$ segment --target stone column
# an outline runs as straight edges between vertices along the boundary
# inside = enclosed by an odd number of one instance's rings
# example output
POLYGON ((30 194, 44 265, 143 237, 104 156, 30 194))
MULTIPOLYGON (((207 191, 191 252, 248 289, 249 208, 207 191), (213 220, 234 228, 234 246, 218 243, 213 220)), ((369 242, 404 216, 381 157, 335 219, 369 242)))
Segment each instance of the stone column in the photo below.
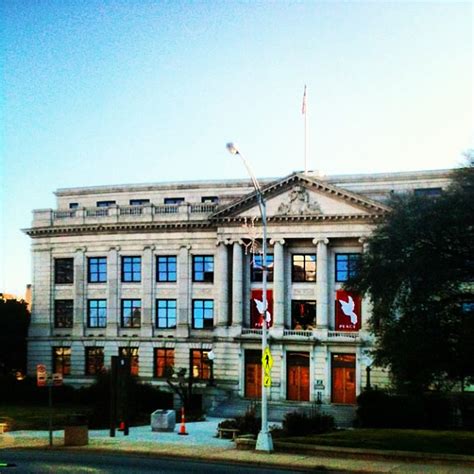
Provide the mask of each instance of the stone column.
POLYGON ((120 315, 119 314, 120 309, 119 306, 119 287, 120 269, 119 254, 120 246, 114 246, 109 249, 107 257, 107 320, 106 337, 115 337, 118 335, 119 319, 120 315))
POLYGON ((180 247, 178 254, 178 290, 177 313, 177 325, 176 334, 180 337, 189 337, 191 303, 190 299, 191 293, 190 287, 191 283, 190 253, 191 245, 184 245, 180 247))
POLYGON ((86 262, 85 251, 86 253, 86 247, 81 247, 76 249, 74 259, 74 312, 73 335, 75 337, 80 337, 84 336, 84 329, 86 325, 86 320, 87 316, 86 313, 85 288, 85 284, 86 274, 85 270, 86 262))
POLYGON ((328 248, 327 248, 329 241, 327 238, 315 239, 312 242, 317 245, 317 325, 317 329, 328 329, 328 314, 329 310, 328 301, 328 294, 329 290, 328 281, 328 248))
POLYGON ((155 247, 152 245, 144 246, 142 261, 142 285, 141 290, 142 294, 141 323, 141 337, 152 337, 154 324, 153 310, 154 304, 153 305, 154 290, 155 286, 154 283, 153 267, 154 269, 153 260, 154 256, 153 251, 155 247))
POLYGON ((217 309, 218 307, 216 325, 222 327, 226 327, 229 325, 228 316, 229 296, 228 272, 228 256, 226 242, 224 241, 217 241, 217 256, 215 270, 215 281, 217 309))
POLYGON ((243 321, 243 250, 240 242, 234 242, 233 245, 232 293, 232 326, 241 328, 243 321))
POLYGON ((284 249, 283 245, 285 244, 284 238, 279 240, 272 240, 271 242, 274 246, 274 261, 273 284, 273 312, 274 328, 284 328, 284 318, 285 308, 284 304, 285 300, 285 282, 284 275, 285 277, 284 258, 284 249))

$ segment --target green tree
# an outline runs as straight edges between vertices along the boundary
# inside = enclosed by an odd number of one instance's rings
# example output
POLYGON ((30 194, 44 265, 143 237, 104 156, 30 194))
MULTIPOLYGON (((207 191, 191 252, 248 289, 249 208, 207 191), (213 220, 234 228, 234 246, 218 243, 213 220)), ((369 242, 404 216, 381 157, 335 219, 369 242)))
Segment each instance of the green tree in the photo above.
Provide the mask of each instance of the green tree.
POLYGON ((7 300, 0 296, 0 374, 5 374, 19 371, 26 372, 26 352, 27 354, 26 340, 30 318, 30 313, 28 310, 26 302, 11 299, 7 300))
POLYGON ((402 392, 420 393, 429 388, 449 388, 458 382, 463 387, 474 375, 474 315, 471 304, 474 300, 474 173, 472 158, 468 165, 453 174, 453 184, 437 198, 420 197, 412 194, 394 197, 389 204, 391 210, 369 239, 368 249, 361 259, 359 274, 347 284, 350 289, 369 295, 374 306, 369 328, 377 338, 373 353, 376 365, 389 368, 395 385, 402 392))

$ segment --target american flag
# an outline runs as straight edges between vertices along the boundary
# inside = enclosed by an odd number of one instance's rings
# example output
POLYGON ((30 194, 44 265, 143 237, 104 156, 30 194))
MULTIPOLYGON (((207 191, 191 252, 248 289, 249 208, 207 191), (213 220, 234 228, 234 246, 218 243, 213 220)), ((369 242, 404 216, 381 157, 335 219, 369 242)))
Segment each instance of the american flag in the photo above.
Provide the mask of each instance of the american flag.
POLYGON ((305 115, 306 113, 306 84, 304 87, 304 91, 302 105, 302 114, 305 115))

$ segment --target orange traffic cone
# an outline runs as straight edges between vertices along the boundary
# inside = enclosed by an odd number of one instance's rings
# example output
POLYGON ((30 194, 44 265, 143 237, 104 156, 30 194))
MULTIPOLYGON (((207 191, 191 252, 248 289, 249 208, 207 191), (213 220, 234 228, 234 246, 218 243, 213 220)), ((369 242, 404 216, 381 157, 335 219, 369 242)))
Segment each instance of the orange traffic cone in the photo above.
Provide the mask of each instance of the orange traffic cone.
POLYGON ((120 431, 124 431, 125 427, 125 425, 124 421, 122 421, 119 423, 119 427, 118 430, 120 431))
POLYGON ((186 431, 185 420, 185 416, 184 407, 182 407, 181 414, 181 424, 179 430, 178 435, 188 435, 188 433, 186 431))

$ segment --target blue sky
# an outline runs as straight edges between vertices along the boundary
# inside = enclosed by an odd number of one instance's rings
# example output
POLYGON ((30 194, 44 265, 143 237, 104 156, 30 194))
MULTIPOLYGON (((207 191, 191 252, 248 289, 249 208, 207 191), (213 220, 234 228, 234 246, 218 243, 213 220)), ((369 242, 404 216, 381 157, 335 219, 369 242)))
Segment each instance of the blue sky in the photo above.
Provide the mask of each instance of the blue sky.
POLYGON ((303 167, 303 121, 301 110, 303 87, 307 83, 310 145, 309 168, 332 174, 448 168, 462 163, 461 152, 473 146, 473 8, 471 2, 440 2, 198 1, 2 1, 1 70, 1 220, 0 291, 22 294, 30 278, 30 241, 19 229, 30 226, 32 209, 54 207, 53 191, 60 187, 202 179, 246 178, 242 164, 228 155, 224 144, 232 139, 239 143, 258 176, 283 176, 303 167))

